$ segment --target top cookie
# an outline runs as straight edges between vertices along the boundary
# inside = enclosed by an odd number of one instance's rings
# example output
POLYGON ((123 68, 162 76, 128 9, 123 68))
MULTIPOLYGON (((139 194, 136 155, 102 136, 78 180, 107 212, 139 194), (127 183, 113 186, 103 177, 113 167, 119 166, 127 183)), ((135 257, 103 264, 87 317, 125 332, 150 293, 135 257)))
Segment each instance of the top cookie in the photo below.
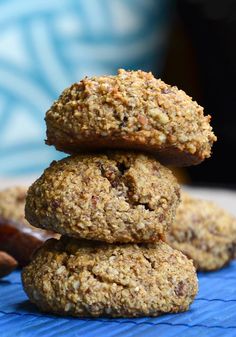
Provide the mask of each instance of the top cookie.
POLYGON ((106 148, 111 148, 148 151, 156 155, 161 163, 178 166, 185 166, 197 164, 210 156, 212 145, 216 138, 209 123, 211 116, 204 116, 203 108, 195 102, 183 91, 166 84, 159 79, 155 79, 152 74, 141 71, 131 71, 119 70, 117 76, 105 76, 86 78, 64 90, 59 98, 46 113, 47 135, 46 144, 55 146, 59 150, 69 153, 98 150, 106 148))

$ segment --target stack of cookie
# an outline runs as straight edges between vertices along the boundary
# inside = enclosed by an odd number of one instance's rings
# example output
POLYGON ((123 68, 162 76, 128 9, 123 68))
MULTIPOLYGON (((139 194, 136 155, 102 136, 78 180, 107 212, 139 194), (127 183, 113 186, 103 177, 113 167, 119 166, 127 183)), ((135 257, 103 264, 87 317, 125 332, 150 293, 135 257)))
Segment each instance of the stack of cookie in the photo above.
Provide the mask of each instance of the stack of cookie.
POLYGON ((29 265, 23 271, 22 277, 25 290, 29 297, 41 310, 63 315, 86 316, 156 316, 162 313, 186 311, 197 293, 197 276, 192 261, 163 241, 164 235, 173 222, 180 199, 179 186, 171 171, 161 164, 184 165, 196 164, 210 156, 211 145, 216 140, 209 124, 209 116, 205 117, 202 108, 182 91, 154 78, 150 73, 120 70, 117 76, 108 76, 87 78, 65 90, 46 115, 47 131, 47 144, 54 145, 57 149, 73 155, 52 164, 44 173, 29 189, 26 204, 26 218, 34 226, 55 231, 63 235, 60 240, 52 239, 46 242, 38 251, 29 265))

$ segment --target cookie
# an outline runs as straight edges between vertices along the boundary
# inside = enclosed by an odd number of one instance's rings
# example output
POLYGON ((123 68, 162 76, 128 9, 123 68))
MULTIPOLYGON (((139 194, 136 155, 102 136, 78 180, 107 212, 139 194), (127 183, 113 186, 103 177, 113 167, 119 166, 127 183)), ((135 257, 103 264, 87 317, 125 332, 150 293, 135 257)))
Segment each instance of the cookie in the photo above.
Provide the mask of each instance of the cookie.
POLYGON ((52 239, 46 242, 36 254, 30 265, 24 268, 22 275, 23 286, 30 300, 34 303, 43 311, 61 315, 84 316, 107 316, 118 317, 157 316, 162 313, 187 311, 196 294, 198 287, 195 269, 191 261, 180 252, 173 249, 165 243, 161 241, 155 244, 138 245, 132 244, 114 245, 88 241, 81 241, 64 237, 59 241, 52 239))
POLYGON ((26 265, 30 260, 33 251, 37 248, 47 239, 56 235, 54 233, 41 230, 31 226, 26 220, 24 214, 25 201, 27 189, 28 188, 16 186, 0 191, 0 250, 5 251, 16 259, 20 266, 26 265))
POLYGON ((225 211, 212 202, 193 198, 186 193, 182 193, 182 202, 177 211, 176 217, 166 238, 168 243, 174 248, 178 249, 192 259, 198 270, 213 270, 221 268, 228 263, 235 256, 236 248, 236 219, 225 211))
POLYGON ((15 222, 25 224, 23 225, 28 225, 28 223, 25 218, 24 214, 25 200, 27 191, 27 187, 21 186, 16 186, 12 187, 6 188, 0 191, 0 217, 1 221, 3 220, 15 222))
POLYGON ((79 155, 54 162, 34 184, 29 189, 26 201, 26 218, 34 226, 53 230, 58 233, 78 238, 97 240, 108 242, 151 242, 159 240, 172 222, 180 199, 179 186, 171 171, 152 158, 141 154, 113 152, 101 155, 79 155))
POLYGON ((155 79, 152 74, 141 71, 131 71, 119 70, 117 76, 105 76, 86 78, 64 90, 59 98, 46 113, 47 135, 46 144, 55 146, 58 150, 70 153, 84 152, 105 149, 118 149, 148 151, 155 155, 161 163, 176 166, 185 166, 197 164, 210 156, 212 145, 216 138, 209 123, 211 116, 204 116, 203 108, 194 101, 183 91, 166 84, 159 79, 155 79))

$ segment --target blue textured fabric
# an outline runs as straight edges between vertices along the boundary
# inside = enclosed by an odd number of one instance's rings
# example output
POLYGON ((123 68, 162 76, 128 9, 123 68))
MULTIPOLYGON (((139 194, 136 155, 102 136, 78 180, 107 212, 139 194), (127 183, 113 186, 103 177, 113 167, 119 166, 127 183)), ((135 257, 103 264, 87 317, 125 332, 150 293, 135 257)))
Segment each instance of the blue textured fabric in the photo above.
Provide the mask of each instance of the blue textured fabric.
POLYGON ((4 279, 0 280, 0 337, 72 337, 76 336, 91 337, 151 337, 155 336, 162 337, 192 337, 197 336, 206 337, 231 337, 236 336, 236 262, 233 262, 231 265, 219 271, 210 273, 199 273, 199 293, 189 311, 185 313, 164 315, 156 318, 122 319, 110 319, 106 318, 86 319, 57 317, 52 315, 46 315, 39 312, 36 307, 29 302, 23 291, 20 280, 20 274, 18 271, 13 273, 4 279))
POLYGON ((113 74, 120 67, 131 69, 160 70, 162 66, 163 53, 169 20, 171 0, 43 0, 0 0, 0 170, 0 174, 17 175, 40 173, 52 160, 62 157, 63 155, 44 145, 45 127, 43 119, 45 112, 63 89, 86 75, 113 74))

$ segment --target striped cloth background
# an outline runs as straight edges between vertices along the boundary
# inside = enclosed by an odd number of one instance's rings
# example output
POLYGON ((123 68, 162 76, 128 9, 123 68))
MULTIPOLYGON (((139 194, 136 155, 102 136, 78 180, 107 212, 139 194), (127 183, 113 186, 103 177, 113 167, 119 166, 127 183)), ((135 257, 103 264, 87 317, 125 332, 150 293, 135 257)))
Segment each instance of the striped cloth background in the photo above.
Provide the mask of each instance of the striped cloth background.
POLYGON ((54 159, 58 159, 64 155, 44 145, 45 131, 44 116, 45 112, 63 89, 86 75, 115 73, 117 68, 121 67, 131 69, 141 69, 161 72, 172 3, 171 0, 26 0, 0 0, 0 172, 0 176, 8 175, 13 176, 20 175, 39 174, 54 159))

